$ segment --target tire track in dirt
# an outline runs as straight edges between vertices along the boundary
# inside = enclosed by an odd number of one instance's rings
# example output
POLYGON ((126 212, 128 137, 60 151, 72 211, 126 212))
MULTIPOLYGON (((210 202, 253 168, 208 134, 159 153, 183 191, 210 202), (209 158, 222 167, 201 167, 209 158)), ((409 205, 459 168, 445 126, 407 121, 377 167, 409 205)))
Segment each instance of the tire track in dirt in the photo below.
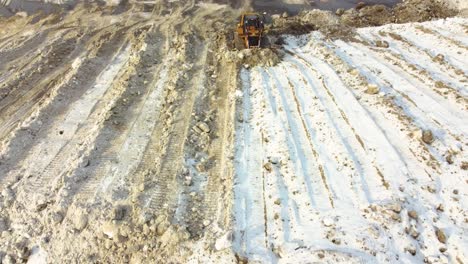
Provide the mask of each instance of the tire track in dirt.
POLYGON ((269 245, 265 245, 265 241, 267 240, 264 220, 266 216, 264 214, 265 205, 262 192, 250 193, 249 189, 253 187, 257 190, 263 190, 263 182, 262 178, 263 172, 263 159, 264 153, 261 130, 253 128, 258 125, 254 113, 260 110, 263 105, 261 100, 262 96, 252 98, 253 93, 260 93, 266 88, 262 87, 258 92, 251 88, 261 84, 260 80, 251 80, 251 76, 249 72, 245 70, 241 70, 240 76, 244 96, 241 104, 242 116, 243 122, 237 123, 236 136, 236 143, 239 147, 236 148, 236 156, 241 158, 237 160, 236 170, 236 174, 234 186, 235 192, 234 199, 236 200, 234 209, 236 226, 234 240, 234 249, 238 254, 243 256, 251 254, 269 254, 263 250, 269 245))
MULTIPOLYGON (((313 56, 317 56, 332 67, 337 69, 337 73, 346 86, 351 88, 354 95, 360 101, 361 105, 367 109, 368 113, 375 113, 374 105, 378 104, 384 106, 388 110, 382 110, 379 115, 373 114, 373 117, 377 120, 381 119, 380 116, 388 118, 392 117, 392 123, 402 125, 400 128, 394 131, 409 131, 408 135, 403 136, 393 133, 389 134, 390 138, 402 138, 398 141, 405 142, 408 140, 408 136, 409 134, 411 138, 414 130, 421 129, 413 124, 413 120, 404 112, 404 108, 397 104, 402 104, 393 98, 373 97, 359 91, 368 86, 368 81, 372 82, 373 77, 357 71, 353 66, 339 56, 340 52, 332 50, 325 46, 320 47, 322 48, 317 48, 317 52, 313 56), (361 99, 361 96, 368 98, 376 98, 370 101, 361 99)), ((440 165, 426 145, 421 141, 417 140, 415 145, 410 142, 406 145, 414 157, 422 163, 427 163, 428 166, 433 168, 437 173, 441 173, 438 169, 440 165), (416 155, 416 152, 423 154, 421 155, 416 155)), ((383 126, 388 133, 392 132, 392 128, 386 128, 383 126)), ((378 122, 384 124, 383 119, 378 122)))
MULTIPOLYGON (((106 122, 110 117, 112 110, 116 107, 118 102, 125 101, 124 94, 128 95, 129 83, 131 76, 135 75, 136 67, 140 64, 142 50, 146 48, 140 41, 140 37, 147 28, 135 28, 127 35, 132 35, 136 40, 131 40, 126 49, 120 53, 124 56, 129 55, 127 60, 115 66, 120 68, 115 78, 105 78, 105 73, 100 77, 110 80, 108 87, 103 96, 98 96, 99 100, 88 117, 87 122, 80 127, 70 141, 64 146, 45 170, 43 174, 50 175, 56 175, 54 179, 59 179, 60 184, 56 184, 52 189, 56 190, 60 189, 59 194, 61 199, 56 203, 67 204, 61 200, 69 200, 76 194, 75 190, 81 188, 79 183, 80 176, 70 174, 77 171, 79 165, 86 167, 90 165, 89 154, 96 145, 98 138, 103 132, 106 122), (64 167, 63 164, 70 164, 64 167)), ((41 186, 47 185, 50 180, 46 178, 35 185, 41 186)), ((114 62, 119 63, 117 56, 114 62)))
MULTIPOLYGON (((90 93, 90 91, 85 89, 73 89, 79 86, 89 84, 84 87, 92 87, 92 83, 100 72, 95 70, 101 67, 105 68, 107 62, 112 58, 114 50, 110 49, 102 52, 98 51, 101 56, 95 59, 85 59, 76 70, 75 79, 84 80, 84 83, 76 81, 68 83, 62 88, 61 87, 57 95, 51 99, 50 103, 38 114, 38 116, 28 128, 29 131, 35 131, 40 129, 40 134, 48 135, 43 138, 49 138, 57 137, 58 142, 67 143, 66 138, 71 138, 72 134, 68 134, 69 131, 60 133, 67 124, 63 122, 68 114, 71 119, 79 116, 80 108, 77 108, 76 116, 70 114, 70 108, 73 103, 77 104, 82 96, 90 93), (50 112, 58 116, 57 120, 52 120, 47 117, 50 112), (66 105, 62 100, 63 96, 71 100, 66 105), (79 78, 86 75, 85 79, 79 78)), ((11 158, 5 167, 10 166, 10 172, 7 178, 12 179, 18 177, 11 175, 26 174, 33 176, 38 175, 27 174, 28 168, 40 174, 39 166, 29 167, 33 164, 27 163, 28 157, 34 159, 34 153, 38 151, 45 151, 47 157, 53 158, 48 151, 46 145, 36 143, 34 137, 37 135, 33 134, 32 137, 27 133, 20 133, 13 138, 9 145, 10 151, 17 152, 15 156, 11 158), (31 144, 36 144, 34 148, 31 144)), ((124 40, 122 35, 114 35, 116 36, 108 40, 110 41, 97 49, 109 48, 118 45, 123 45, 124 40)))
MULTIPOLYGON (((392 42, 392 48, 391 46, 388 53, 388 49, 370 48, 375 52, 381 54, 383 58, 390 60, 396 66, 410 73, 414 78, 418 79, 422 82, 426 82, 434 91, 442 96, 446 96, 446 94, 450 93, 457 99, 461 99, 461 95, 466 95, 468 91, 465 84, 468 80, 465 75, 460 75, 460 71, 452 71, 451 65, 446 65, 442 62, 437 64, 433 63, 435 58, 430 56, 411 45, 410 41, 404 41, 401 36, 391 32, 381 31, 381 33, 390 36, 383 39, 390 41, 397 40, 392 42), (426 79, 430 81, 428 83, 426 79), (447 89, 447 91, 442 89, 447 89)), ((360 37, 369 42, 375 42, 376 39, 379 39, 376 34, 371 34, 367 32, 361 32, 360 37)))
MULTIPOLYGON (((126 156, 131 156, 127 149, 132 142, 131 137, 135 140, 141 140, 142 134, 136 137, 137 129, 142 127, 136 126, 138 121, 140 126, 152 119, 147 114, 143 115, 144 109, 148 111, 153 108, 157 101, 155 97, 161 93, 162 87, 165 83, 165 75, 163 71, 163 67, 171 66, 167 61, 159 61, 158 58, 167 49, 163 43, 164 36, 160 33, 157 26, 153 25, 148 34, 145 44, 144 51, 140 58, 141 62, 135 66, 134 75, 130 79, 128 87, 113 109, 108 121, 101 130, 99 137, 96 141, 97 149, 89 154, 87 159, 90 160, 91 166, 82 170, 77 172, 75 177, 79 178, 84 178, 82 184, 76 191, 76 196, 74 199, 80 203, 91 202, 99 195, 103 188, 101 185, 106 181, 111 184, 114 179, 107 174, 115 175, 116 171, 111 171, 112 167, 120 163, 127 164, 122 158, 120 153, 126 152, 126 156), (90 179, 86 176, 89 174, 93 175, 90 179), (106 142, 104 145, 100 142, 106 142), (110 138, 111 142, 107 143, 110 138)), ((116 175, 116 177, 122 177, 126 175, 116 175)))
MULTIPOLYGON (((326 92, 326 96, 321 95, 318 98, 325 102, 324 97, 330 98, 331 102, 330 101, 331 106, 324 106, 325 109, 330 109, 337 108, 336 116, 341 116, 346 125, 351 132, 354 137, 359 145, 355 145, 356 152, 364 151, 364 153, 361 152, 362 157, 366 157, 364 160, 368 159, 369 155, 373 155, 369 151, 369 147, 364 143, 363 138, 356 130, 354 126, 356 119, 352 124, 346 113, 352 113, 348 109, 344 108, 338 104, 334 94, 330 90, 329 86, 335 89, 338 87, 344 87, 339 78, 332 70, 327 72, 323 71, 319 72, 319 69, 325 68, 323 62, 310 57, 304 58, 302 53, 296 51, 294 56, 296 59, 296 63, 302 64, 302 73, 308 70, 315 74, 315 79, 317 83, 321 83, 321 88, 326 92), (329 80, 333 78, 333 82, 329 80), (328 83, 333 83, 332 86, 328 83)), ((370 189, 380 189, 379 193, 387 193, 381 187, 389 188, 389 183, 381 173, 378 167, 375 163, 375 156, 374 159, 366 166, 368 171, 367 176, 375 175, 379 176, 381 184, 379 188, 374 181, 374 185, 373 188, 364 188, 361 190, 365 193, 372 191, 370 189)), ((367 194, 367 202, 373 201, 368 194, 367 194)), ((340 91, 338 95, 342 96, 344 95, 349 95, 340 91)), ((361 182, 365 182, 366 175, 361 180, 361 182)), ((342 201, 347 201, 347 199, 343 197, 342 201)), ((360 108, 356 105, 355 111, 360 108)), ((321 91, 319 87, 316 91, 321 91)), ((326 151, 321 151, 321 153, 326 153, 326 151)), ((327 170, 332 171, 332 167, 327 170)), ((350 98, 349 102, 353 102, 350 98)), ((359 160, 363 160, 361 159, 355 157, 359 160)), ((341 192, 345 192, 343 189, 341 192)))
MULTIPOLYGON (((339 108, 335 101, 327 101, 326 96, 330 97, 330 93, 323 80, 324 76, 315 71, 314 68, 305 68, 306 64, 297 57, 285 59, 292 74, 286 77, 298 94, 297 99, 306 119, 311 120, 307 122, 307 128, 316 127, 317 132, 313 134, 322 145, 334 145, 334 149, 324 152, 329 154, 325 158, 333 168, 327 169, 336 176, 346 174, 351 178, 353 189, 357 199, 363 203, 369 203, 374 200, 370 190, 378 190, 380 183, 370 189, 364 175, 371 175, 376 172, 367 158, 368 154, 363 145, 362 141, 352 126, 341 108, 339 108), (316 98, 313 108, 306 107, 305 98, 316 98), (359 176, 361 180, 354 179, 356 172, 359 176), (364 165, 357 161, 367 160, 364 165), (340 116, 343 118, 332 118, 335 116, 340 116), (321 91, 325 91, 326 95, 321 94, 321 91), (313 77, 306 72, 312 72, 313 77)), ((286 70, 286 65, 283 65, 283 70, 286 70)))
POLYGON ((177 186, 177 178, 183 165, 183 154, 193 110, 195 100, 204 82, 203 71, 204 61, 206 58, 207 47, 200 43, 191 48, 187 47, 188 50, 202 54, 199 61, 194 62, 194 69, 196 72, 192 74, 192 78, 187 84, 177 83, 176 88, 178 93, 177 98, 174 102, 175 104, 175 109, 173 118, 176 122, 172 124, 170 135, 167 142, 168 147, 163 156, 156 188, 152 191, 147 203, 148 209, 152 211, 160 211, 166 208, 177 208, 176 202, 179 192, 177 186), (169 189, 173 193, 168 193, 169 189))
POLYGON ((451 133, 459 134, 457 127, 464 127, 460 118, 448 120, 451 114, 447 114, 447 110, 441 109, 440 104, 429 97, 416 87, 413 81, 405 79, 398 74, 398 71, 393 71, 394 67, 385 63, 379 63, 376 59, 357 50, 354 46, 340 42, 335 42, 333 46, 337 48, 346 50, 352 57, 341 51, 337 54, 345 60, 349 60, 351 64, 360 67, 360 71, 369 78, 375 82, 381 87, 389 87, 385 91, 398 96, 411 104, 401 107, 408 107, 411 111, 411 116, 415 117, 416 124, 420 127, 428 127, 430 123, 432 127, 436 127, 441 130, 445 130, 442 126, 451 127, 454 131, 451 133), (430 113, 419 105, 429 104, 433 105, 430 113), (375 63, 379 67, 374 66, 370 67, 369 63, 375 63), (455 122, 453 124, 449 122, 455 122))

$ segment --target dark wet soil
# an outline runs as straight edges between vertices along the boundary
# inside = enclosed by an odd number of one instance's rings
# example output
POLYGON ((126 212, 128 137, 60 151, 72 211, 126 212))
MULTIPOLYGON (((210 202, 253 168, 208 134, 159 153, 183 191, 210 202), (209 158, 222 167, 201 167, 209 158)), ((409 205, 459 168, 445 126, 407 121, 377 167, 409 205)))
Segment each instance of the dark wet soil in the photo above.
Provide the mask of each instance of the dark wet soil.
MULTIPOLYGON (((386 6, 391 7, 402 1, 399 0, 301 0, 294 1, 274 0, 252 0, 252 6, 255 11, 262 12, 266 12, 270 14, 279 14, 284 12, 288 12, 289 14, 294 15, 298 13, 303 10, 318 9, 335 11, 339 8, 349 9, 355 7, 359 2, 363 2, 368 5, 381 4, 386 6), (303 2, 300 4, 288 4, 283 2, 303 2)), ((233 7, 238 8, 242 6, 243 0, 219 0, 216 2, 226 3, 230 3, 233 7)))

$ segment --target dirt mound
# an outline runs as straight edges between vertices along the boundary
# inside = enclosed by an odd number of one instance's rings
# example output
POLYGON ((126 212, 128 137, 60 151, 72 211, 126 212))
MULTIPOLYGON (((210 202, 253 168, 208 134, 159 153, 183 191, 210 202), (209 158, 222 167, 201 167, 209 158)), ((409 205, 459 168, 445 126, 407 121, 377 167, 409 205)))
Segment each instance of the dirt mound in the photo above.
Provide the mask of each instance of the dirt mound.
POLYGON ((272 16, 273 23, 270 28, 270 34, 277 35, 281 34, 300 35, 315 30, 319 30, 330 38, 350 38, 353 34, 352 28, 360 27, 377 26, 394 23, 421 22, 436 19, 451 17, 456 15, 457 11, 451 8, 449 5, 436 0, 409 0, 398 4, 392 8, 381 5, 369 5, 367 6, 362 4, 348 10, 338 9, 334 15, 331 11, 313 10, 304 11, 293 17, 283 16, 272 16))

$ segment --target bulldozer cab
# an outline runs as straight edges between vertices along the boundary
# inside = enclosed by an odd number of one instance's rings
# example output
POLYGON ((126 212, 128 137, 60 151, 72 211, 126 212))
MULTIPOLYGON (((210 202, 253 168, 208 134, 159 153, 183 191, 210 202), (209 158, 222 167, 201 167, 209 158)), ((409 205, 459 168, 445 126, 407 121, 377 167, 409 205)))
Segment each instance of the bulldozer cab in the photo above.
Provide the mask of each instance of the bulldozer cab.
POLYGON ((237 32, 238 36, 242 41, 245 48, 256 48, 261 47, 261 43, 264 27, 264 21, 263 16, 256 13, 245 13, 241 15, 239 23, 237 26, 237 32))

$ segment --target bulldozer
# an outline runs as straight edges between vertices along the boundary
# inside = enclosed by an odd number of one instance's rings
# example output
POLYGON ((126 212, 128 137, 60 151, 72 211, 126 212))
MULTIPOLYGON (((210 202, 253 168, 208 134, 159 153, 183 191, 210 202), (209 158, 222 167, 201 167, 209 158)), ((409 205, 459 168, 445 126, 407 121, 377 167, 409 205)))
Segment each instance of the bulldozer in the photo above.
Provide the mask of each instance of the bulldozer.
POLYGON ((241 42, 243 47, 248 49, 253 48, 260 48, 262 44, 262 40, 264 31, 264 17, 257 13, 243 13, 240 18, 236 31, 238 40, 241 42))

